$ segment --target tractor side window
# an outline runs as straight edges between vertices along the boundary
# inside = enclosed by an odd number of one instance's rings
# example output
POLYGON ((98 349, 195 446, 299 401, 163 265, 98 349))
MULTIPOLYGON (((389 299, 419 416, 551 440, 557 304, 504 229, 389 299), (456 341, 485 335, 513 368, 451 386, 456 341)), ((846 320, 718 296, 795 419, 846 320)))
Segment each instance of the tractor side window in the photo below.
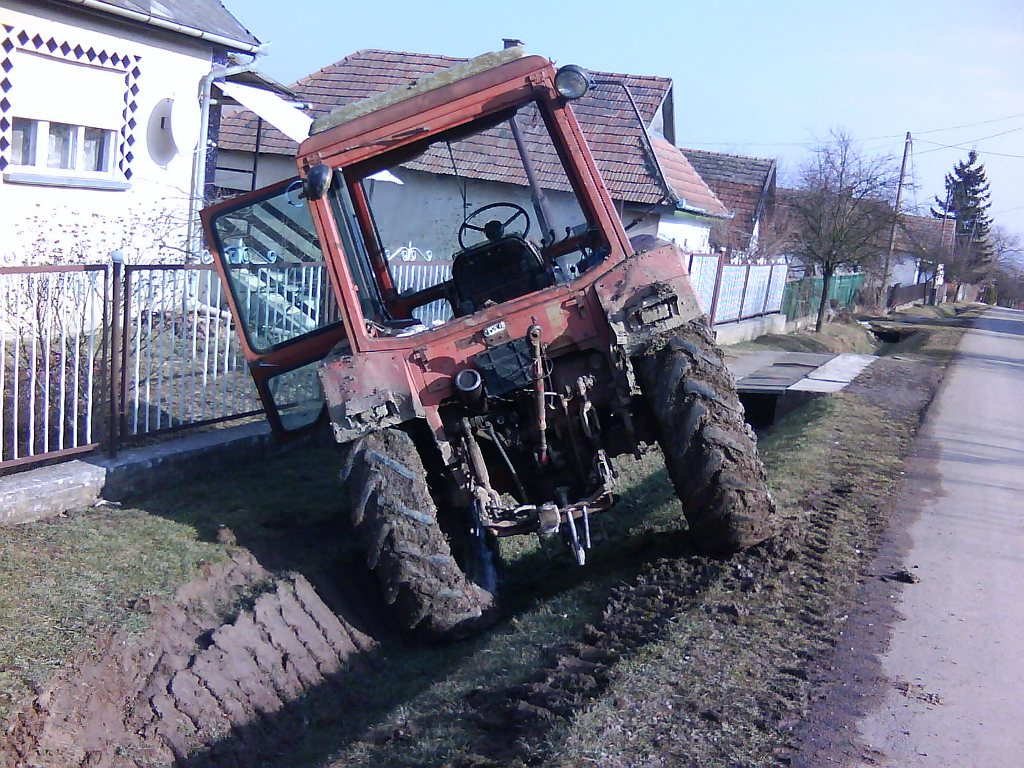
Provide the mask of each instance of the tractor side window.
POLYGON ((267 352, 307 334, 338 324, 340 315, 329 281, 323 256, 307 202, 300 198, 301 182, 297 179, 285 187, 263 197, 220 212, 212 223, 218 251, 224 261, 248 343, 256 352, 267 352))
POLYGON ((324 397, 318 374, 321 362, 318 360, 268 378, 265 384, 275 405, 276 414, 284 431, 296 431, 315 423, 320 416, 324 406, 324 397))

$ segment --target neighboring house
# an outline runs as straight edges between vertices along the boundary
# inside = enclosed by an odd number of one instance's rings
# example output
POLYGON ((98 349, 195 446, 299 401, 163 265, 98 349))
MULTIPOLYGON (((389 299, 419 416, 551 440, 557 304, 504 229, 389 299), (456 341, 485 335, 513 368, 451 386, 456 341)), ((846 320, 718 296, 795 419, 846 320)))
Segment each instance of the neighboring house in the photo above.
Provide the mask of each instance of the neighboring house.
MULTIPOLYGON (((689 252, 704 253, 709 251, 709 235, 713 222, 726 217, 726 210, 674 144, 672 82, 668 78, 593 72, 594 88, 573 106, 599 168, 630 234, 655 234, 674 240, 689 252)), ((338 107, 466 61, 458 57, 363 49, 289 86, 298 100, 304 102, 310 116, 317 118, 338 107)), ((220 128, 217 182, 225 194, 252 189, 296 175, 294 156, 298 144, 246 109, 223 117, 220 128)), ((432 165, 409 163, 402 167, 403 184, 431 185, 437 194, 445 194, 453 176, 451 166, 438 161, 432 165)), ((529 206, 529 196, 521 182, 500 178, 493 165, 459 168, 460 178, 509 185, 508 200, 529 206)), ((429 236, 427 216, 422 224, 409 220, 409 230, 429 236)), ((410 239, 409 247, 428 247, 429 243, 410 239)), ((423 189, 424 199, 428 199, 432 189, 423 189)))
POLYGON ((761 158, 693 149, 683 148, 682 153, 730 213, 730 218, 717 221, 711 230, 711 245, 714 250, 724 249, 729 254, 758 255, 761 244, 770 250, 771 243, 761 243, 761 234, 771 226, 775 209, 777 166, 775 159, 761 158))
POLYGON ((213 68, 223 67, 233 53, 254 54, 260 43, 216 0, 163 0, 159 3, 120 0, 56 0, 49 2, 7 0, 0 10, 0 219, 4 234, 0 263, 47 261, 103 261, 115 247, 125 250, 125 257, 182 254, 189 214, 196 145, 206 113, 200 106, 200 84, 213 68))
POLYGON ((901 215, 897 229, 889 280, 886 288, 919 284, 935 281, 937 271, 941 275, 943 262, 952 252, 954 227, 952 222, 940 219, 928 216, 901 215))

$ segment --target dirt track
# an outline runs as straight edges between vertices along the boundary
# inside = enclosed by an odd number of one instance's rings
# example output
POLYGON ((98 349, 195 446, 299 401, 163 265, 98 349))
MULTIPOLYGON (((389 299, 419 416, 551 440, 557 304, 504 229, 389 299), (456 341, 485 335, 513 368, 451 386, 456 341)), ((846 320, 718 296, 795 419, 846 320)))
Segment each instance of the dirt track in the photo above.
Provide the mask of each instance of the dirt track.
MULTIPOLYGON (((373 650, 375 641, 334 614, 300 574, 274 578, 247 553, 239 549, 228 564, 209 569, 207 576, 183 589, 175 601, 140 609, 153 611, 151 630, 140 640, 127 645, 121 636, 110 636, 101 648, 99 661, 84 663, 80 673, 59 679, 37 697, 31 711, 20 716, 0 753, 5 765, 110 766, 192 764, 195 753, 205 745, 221 742, 214 761, 217 765, 250 765, 262 757, 255 740, 245 738, 245 731, 262 716, 278 714, 305 692, 360 661, 360 655, 373 650)), ((289 722, 279 717, 279 743, 287 749, 289 722)))

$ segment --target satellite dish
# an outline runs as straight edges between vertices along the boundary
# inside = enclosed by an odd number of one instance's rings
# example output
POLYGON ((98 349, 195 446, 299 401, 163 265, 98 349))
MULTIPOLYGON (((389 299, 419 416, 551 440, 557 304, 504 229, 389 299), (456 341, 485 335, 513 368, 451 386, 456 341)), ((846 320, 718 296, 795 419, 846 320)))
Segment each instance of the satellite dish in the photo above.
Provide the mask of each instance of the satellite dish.
POLYGON ((170 132, 170 119, 172 102, 171 98, 164 98, 157 103, 151 115, 147 128, 147 144, 151 157, 157 165, 166 167, 178 153, 170 132))
POLYGON ((180 95, 176 95, 171 101, 169 123, 171 138, 178 152, 185 154, 191 153, 195 148, 199 139, 201 117, 199 107, 195 100, 180 95))

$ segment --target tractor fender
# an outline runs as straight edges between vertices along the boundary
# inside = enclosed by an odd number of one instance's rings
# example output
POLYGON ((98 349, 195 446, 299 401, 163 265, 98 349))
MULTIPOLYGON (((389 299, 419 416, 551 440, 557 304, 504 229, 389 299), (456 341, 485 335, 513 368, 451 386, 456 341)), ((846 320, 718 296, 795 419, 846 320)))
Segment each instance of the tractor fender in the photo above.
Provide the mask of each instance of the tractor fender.
POLYGON ((353 355, 346 349, 335 348, 324 360, 319 371, 329 415, 336 440, 340 443, 346 443, 380 429, 398 425, 424 414, 420 401, 413 393, 407 362, 403 353, 384 351, 353 355))
POLYGON ((679 328, 704 314, 699 305, 688 275, 686 254, 673 243, 646 237, 650 249, 639 252, 625 259, 595 282, 596 295, 605 313, 616 343, 628 357, 639 351, 655 338, 679 328))

